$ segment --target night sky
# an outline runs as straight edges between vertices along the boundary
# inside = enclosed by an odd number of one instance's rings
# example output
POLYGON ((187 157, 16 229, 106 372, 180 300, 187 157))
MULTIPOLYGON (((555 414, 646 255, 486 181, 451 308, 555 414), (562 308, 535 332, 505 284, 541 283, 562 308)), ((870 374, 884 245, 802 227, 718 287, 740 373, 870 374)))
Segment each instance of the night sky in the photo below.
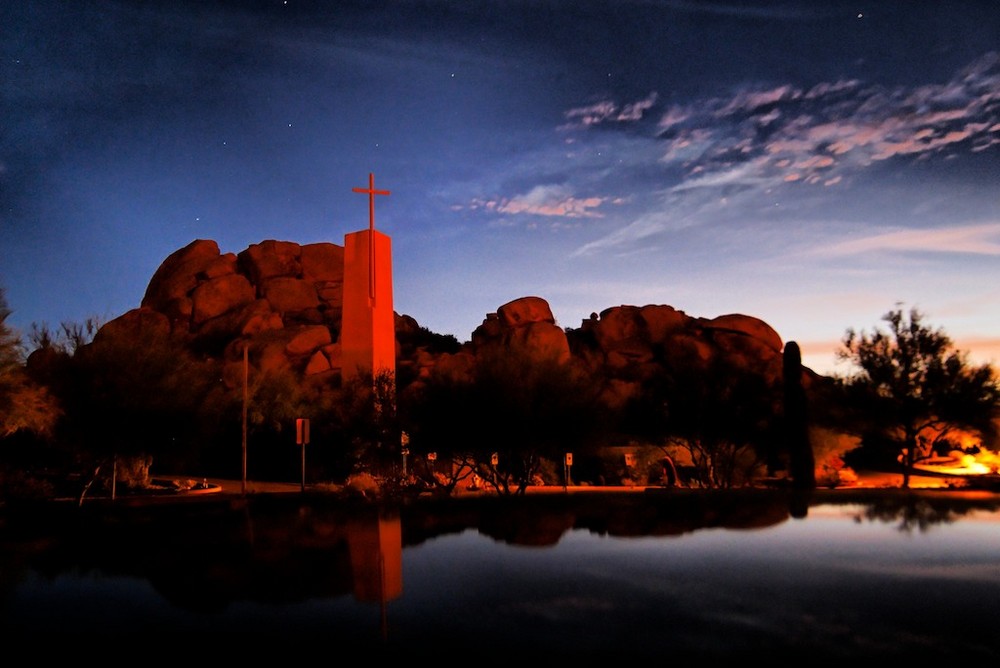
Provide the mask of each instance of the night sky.
POLYGON ((804 363, 825 374, 846 371, 833 357, 847 327, 871 331, 896 304, 919 309, 977 363, 1000 361, 1000 14, 996 2, 747 2, 534 0, 508 1, 266 2, 23 0, 0 7, 0 277, 15 328, 113 318, 139 306, 149 280, 166 256, 196 239, 214 239, 225 254, 268 239, 337 243, 368 224, 368 196, 352 192, 374 173, 376 188, 392 191, 375 202, 376 227, 392 237, 396 311, 465 342, 488 314, 512 299, 533 295, 547 299, 560 326, 576 328, 592 313, 623 304, 667 304, 696 318, 741 313, 760 318, 802 347, 804 363))

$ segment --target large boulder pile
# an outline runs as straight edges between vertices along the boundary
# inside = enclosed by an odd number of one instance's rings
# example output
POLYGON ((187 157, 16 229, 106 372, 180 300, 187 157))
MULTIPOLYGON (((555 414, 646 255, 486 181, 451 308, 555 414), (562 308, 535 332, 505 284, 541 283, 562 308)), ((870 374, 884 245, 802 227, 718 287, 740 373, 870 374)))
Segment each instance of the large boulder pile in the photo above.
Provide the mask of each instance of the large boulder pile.
POLYGON ((330 243, 300 245, 292 242, 268 240, 251 246, 238 254, 222 254, 216 242, 209 240, 197 240, 170 255, 153 275, 140 305, 166 315, 176 333, 191 335, 194 340, 205 338, 234 337, 296 325, 322 325, 339 328, 342 305, 343 247, 330 243))
POLYGON ((734 372, 760 374, 769 385, 781 380, 783 343, 779 335, 763 321, 751 316, 732 314, 709 319, 692 317, 668 305, 623 305, 606 309, 599 314, 594 313, 571 333, 572 353, 597 377, 603 379, 605 401, 611 405, 620 405, 637 393, 643 383, 657 375, 683 369, 707 372, 711 369, 729 369, 734 372))
MULTIPOLYGON (((179 337, 194 352, 220 361, 225 381, 236 387, 242 375, 244 349, 256 371, 283 371, 299 375, 305 381, 339 383, 341 357, 339 339, 342 308, 343 247, 332 243, 305 244, 271 240, 252 245, 238 254, 222 253, 214 240, 196 240, 167 257, 152 277, 139 307, 106 324, 96 338, 117 332, 138 341, 157 336, 179 337)), ((418 382, 433 374, 468 375, 477 356, 515 351, 523 355, 579 365, 599 383, 609 405, 620 405, 640 390, 643 381, 676 369, 722 367, 761 375, 770 385, 781 381, 783 340, 767 323, 748 315, 730 314, 709 319, 693 317, 666 305, 619 305, 591 315, 577 329, 559 327, 547 302, 540 296, 526 296, 501 305, 495 313, 489 313, 459 350, 445 352, 418 345, 398 344, 414 340, 422 329, 413 317, 396 314, 397 373, 418 382)))
POLYGON ((553 357, 562 363, 570 360, 570 350, 566 332, 557 325, 548 303, 540 297, 530 296, 515 300, 501 306, 496 313, 488 314, 485 320, 472 334, 471 345, 474 352, 495 352, 499 350, 514 350, 525 353, 530 357, 553 357))
POLYGON ((343 247, 332 243, 299 244, 287 241, 268 240, 252 245, 238 254, 221 252, 215 240, 196 240, 167 257, 152 277, 139 307, 108 323, 101 330, 128 334, 138 341, 163 331, 183 340, 193 351, 221 360, 224 380, 234 386, 242 375, 242 359, 245 346, 256 370, 265 371, 289 371, 306 377, 327 376, 332 380, 339 374, 341 357, 338 341, 342 313, 343 247))

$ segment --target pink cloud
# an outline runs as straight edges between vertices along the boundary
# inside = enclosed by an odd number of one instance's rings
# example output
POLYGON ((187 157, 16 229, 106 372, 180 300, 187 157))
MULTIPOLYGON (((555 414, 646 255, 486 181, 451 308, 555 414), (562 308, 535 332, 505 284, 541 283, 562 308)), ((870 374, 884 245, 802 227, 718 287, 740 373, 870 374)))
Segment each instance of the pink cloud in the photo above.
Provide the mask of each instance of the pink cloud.
POLYGON ((565 117, 569 119, 577 119, 583 126, 599 124, 614 115, 617 110, 617 106, 612 101, 604 101, 586 107, 571 109, 564 113, 565 117))
POLYGON ((589 217, 589 218, 602 217, 602 214, 592 210, 604 203, 603 198, 596 197, 582 198, 567 197, 559 200, 550 200, 538 202, 532 201, 531 197, 506 199, 497 208, 498 213, 511 214, 526 214, 574 218, 589 217))
POLYGON ((739 112, 751 112, 762 106, 773 104, 780 101, 791 100, 801 97, 802 92, 789 85, 784 85, 771 90, 743 92, 738 94, 724 107, 715 113, 719 116, 727 116, 739 112))
POLYGON ((607 122, 634 122, 642 119, 646 111, 653 107, 658 97, 656 92, 652 92, 646 99, 626 104, 622 107, 610 100, 601 101, 592 105, 570 109, 563 114, 570 122, 559 129, 568 129, 581 126, 585 127, 601 124, 607 122))
POLYGON ((666 129, 682 123, 691 117, 691 113, 677 106, 672 106, 661 118, 658 124, 661 129, 666 129))
POLYGON ((630 104, 625 105, 621 113, 617 116, 616 120, 621 121, 636 121, 641 120, 643 114, 655 104, 658 95, 653 91, 646 99, 630 104))
POLYGON ((598 218, 604 216, 597 209, 607 202, 619 204, 624 202, 620 197, 613 200, 595 196, 582 198, 571 195, 564 186, 536 186, 527 193, 509 198, 476 198, 470 201, 468 205, 452 207, 456 210, 468 209, 474 211, 485 211, 491 213, 510 215, 524 214, 551 217, 576 218, 598 218))

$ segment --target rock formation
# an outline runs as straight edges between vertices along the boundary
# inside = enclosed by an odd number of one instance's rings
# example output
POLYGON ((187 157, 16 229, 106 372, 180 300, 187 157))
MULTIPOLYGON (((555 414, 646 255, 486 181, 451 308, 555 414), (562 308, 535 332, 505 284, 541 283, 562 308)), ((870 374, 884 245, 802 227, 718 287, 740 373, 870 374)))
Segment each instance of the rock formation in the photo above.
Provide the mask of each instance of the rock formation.
MULTIPOLYGON (((240 377, 244 345, 256 371, 289 371, 313 382, 339 384, 340 360, 339 334, 342 304, 343 247, 330 243, 300 244, 269 239, 237 253, 222 253, 214 240, 196 240, 167 257, 152 277, 139 307, 106 324, 97 337, 106 331, 125 333, 139 342, 150 335, 180 337, 192 351, 221 361, 224 378, 232 385, 240 377)), ((579 365, 603 384, 604 398, 612 405, 621 403, 638 390, 643 380, 681 365, 722 363, 734 369, 759 374, 773 385, 782 382, 782 339, 768 324, 750 315, 730 314, 709 319, 693 317, 666 305, 619 305, 593 314, 576 328, 559 327, 547 302, 540 296, 526 296, 497 307, 457 350, 444 351, 413 343, 422 329, 412 316, 396 314, 398 376, 418 381, 432 373, 465 374, 477 354, 516 349, 529 355, 551 357, 579 365)))

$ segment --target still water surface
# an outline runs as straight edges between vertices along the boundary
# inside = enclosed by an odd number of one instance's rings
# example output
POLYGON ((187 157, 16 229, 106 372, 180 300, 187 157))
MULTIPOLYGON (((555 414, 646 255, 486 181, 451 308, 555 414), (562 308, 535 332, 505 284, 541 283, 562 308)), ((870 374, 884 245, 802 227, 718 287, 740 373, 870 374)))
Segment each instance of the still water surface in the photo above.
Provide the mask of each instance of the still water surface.
POLYGON ((217 652, 216 657, 263 657, 263 652, 342 649, 375 657, 432 657, 484 665, 518 663, 529 657, 588 661, 765 658, 848 660, 861 658, 1000 659, 1000 504, 996 495, 904 494, 858 498, 827 496, 796 504, 783 495, 720 495, 628 495, 600 498, 561 498, 347 507, 308 499, 227 502, 102 513, 95 511, 7 522, 3 527, 0 600, 5 645, 59 651, 65 641, 103 645, 136 641, 171 651, 217 652))

